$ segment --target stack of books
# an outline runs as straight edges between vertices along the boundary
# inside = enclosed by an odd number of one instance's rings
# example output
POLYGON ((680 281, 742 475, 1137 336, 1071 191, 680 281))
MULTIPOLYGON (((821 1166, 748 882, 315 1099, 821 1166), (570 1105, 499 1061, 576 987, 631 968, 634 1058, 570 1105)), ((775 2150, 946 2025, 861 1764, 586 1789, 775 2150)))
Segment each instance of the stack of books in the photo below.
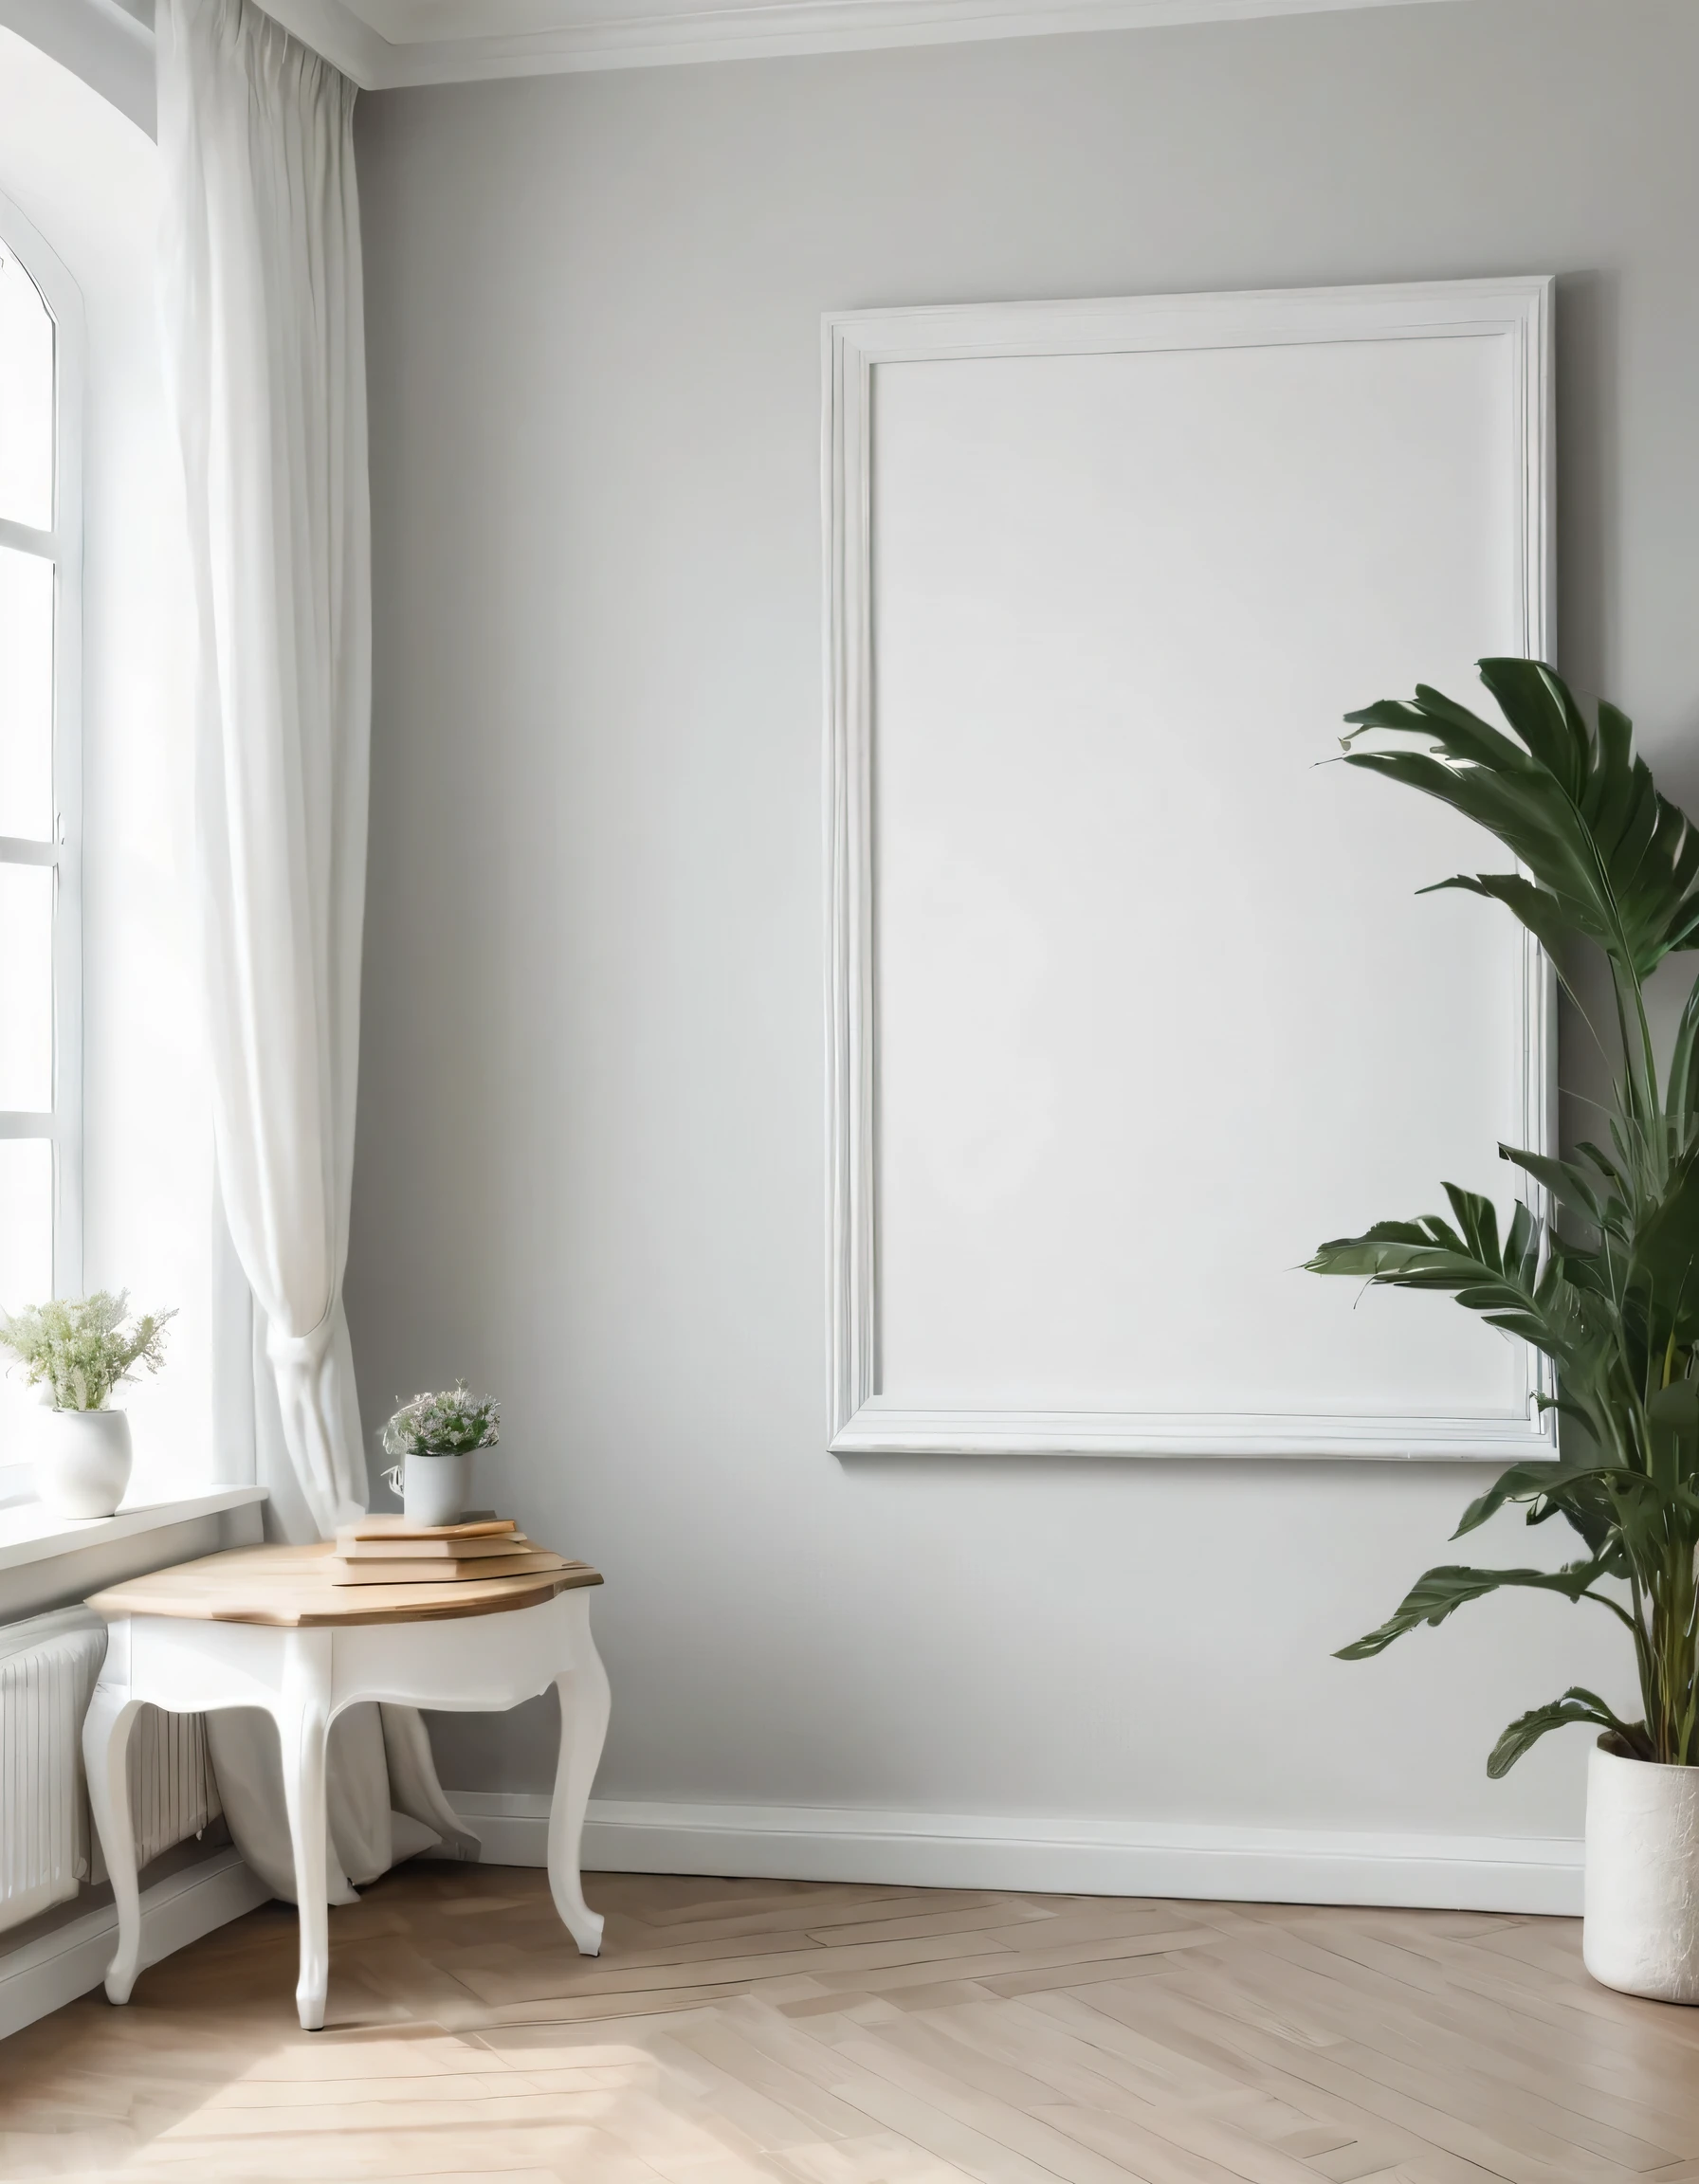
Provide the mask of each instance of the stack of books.
POLYGON ((533 1574, 567 1567, 560 1556, 534 1546, 510 1520, 495 1518, 471 1520, 434 1528, 410 1524, 404 1517, 377 1514, 338 1530, 335 1554, 328 1557, 329 1576, 335 1584, 440 1583, 533 1574))

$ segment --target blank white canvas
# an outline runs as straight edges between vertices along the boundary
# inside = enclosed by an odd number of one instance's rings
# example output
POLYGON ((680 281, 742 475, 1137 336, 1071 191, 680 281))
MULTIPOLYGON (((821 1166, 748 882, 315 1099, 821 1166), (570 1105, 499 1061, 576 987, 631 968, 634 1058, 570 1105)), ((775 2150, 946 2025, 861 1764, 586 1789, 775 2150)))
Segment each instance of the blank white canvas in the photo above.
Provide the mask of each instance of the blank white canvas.
POLYGON ((1011 1413, 1247 1419, 1467 1420, 1514 1435, 1530 1424, 1527 1354, 1443 1299, 1376 1293, 1297 1270, 1321 1239, 1442 1207, 1442 1177, 1513 1202, 1516 1182, 1495 1147, 1529 1136, 1528 951, 1507 912, 1467 895, 1416 896, 1432 881, 1507 862, 1491 841, 1428 800, 1334 763, 1344 712, 1425 680, 1488 708, 1472 663, 1526 647, 1523 353, 1514 333, 1493 328, 1387 339, 1341 338, 880 362, 872 373, 868 501, 875 1383, 860 1424, 876 1434, 881 1411, 994 1417, 1009 1442, 1011 1413))

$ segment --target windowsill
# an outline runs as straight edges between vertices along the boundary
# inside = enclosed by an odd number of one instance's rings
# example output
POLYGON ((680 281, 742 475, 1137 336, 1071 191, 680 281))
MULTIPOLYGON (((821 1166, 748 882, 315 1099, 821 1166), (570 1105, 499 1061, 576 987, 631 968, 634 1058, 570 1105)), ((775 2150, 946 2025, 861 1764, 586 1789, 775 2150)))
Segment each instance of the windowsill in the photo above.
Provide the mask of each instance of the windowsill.
POLYGON ((198 1518, 255 1504, 265 1500, 265 1489, 252 1484, 210 1485, 193 1494, 156 1502, 126 1504, 111 1517, 79 1520, 61 1517, 35 1501, 0 1506, 0 1572, 120 1541, 198 1518))

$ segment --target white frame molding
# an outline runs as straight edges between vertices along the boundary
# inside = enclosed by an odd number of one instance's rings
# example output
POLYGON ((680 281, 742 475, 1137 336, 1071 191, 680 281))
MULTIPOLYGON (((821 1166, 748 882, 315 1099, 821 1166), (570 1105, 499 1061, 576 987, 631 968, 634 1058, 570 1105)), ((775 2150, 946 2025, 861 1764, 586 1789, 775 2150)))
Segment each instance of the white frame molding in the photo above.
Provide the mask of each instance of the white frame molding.
MULTIPOLYGON (((1527 1352, 1525 1415, 1392 1417, 1368 1414, 1187 1413, 921 1410, 884 1405, 880 1393, 877 1036, 874 923, 870 428, 874 373, 881 365, 929 360, 1508 335, 1517 355, 1521 651, 1549 659, 1553 620, 1552 280, 1529 277, 1396 285, 854 312, 824 318, 824 527, 828 935, 829 1446, 834 1453, 989 1453, 1489 1460, 1557 1454, 1556 1417, 1534 1400, 1552 1392, 1546 1363, 1527 1352)), ((1555 996, 1550 966, 1530 938, 1521 961, 1523 1143, 1543 1151, 1555 1145, 1555 996)))
POLYGON ((83 1281, 82 920, 82 451, 85 337, 82 293, 64 264, 17 208, 0 195, 0 242, 28 275, 44 299, 55 328, 55 472, 53 526, 45 532, 0 518, 0 545, 49 560, 55 568, 53 771, 54 837, 49 843, 0 836, 0 862, 51 866, 55 874, 53 923, 53 1108, 48 1114, 0 1112, 0 1138, 48 1139, 54 1148, 53 1293, 79 1295, 83 1281))

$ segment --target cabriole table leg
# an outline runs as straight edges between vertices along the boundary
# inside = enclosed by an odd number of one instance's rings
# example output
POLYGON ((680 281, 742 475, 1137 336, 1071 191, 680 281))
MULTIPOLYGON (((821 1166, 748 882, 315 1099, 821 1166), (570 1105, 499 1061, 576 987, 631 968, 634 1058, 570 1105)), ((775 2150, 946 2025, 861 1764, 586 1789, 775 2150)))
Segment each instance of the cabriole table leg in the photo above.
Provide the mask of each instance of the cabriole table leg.
POLYGON ((326 1761, 331 1687, 331 1645, 328 1631, 290 1631, 282 1701, 277 1714, 300 1925, 300 1973, 296 1995, 300 2025, 308 2031, 323 2029, 328 1982, 328 1928, 326 1761))
POLYGON ((611 1697, 607 1674, 591 1638, 586 1615, 575 1642, 574 1665, 556 1677, 561 1715, 561 1734, 556 1783, 549 1814, 548 1868, 552 1894, 557 1912, 584 1956, 600 1955, 604 1920, 588 1907, 581 1891, 579 1866, 582 1830, 589 1795, 601 1755, 610 1716, 611 1697))
POLYGON ((119 1921, 119 1946, 104 1978, 105 1993, 112 2004, 127 2004, 139 1968, 141 1929, 135 1841, 128 1795, 127 1753, 131 1730, 140 1705, 119 1691, 97 1685, 83 1723, 82 1745, 87 1789, 94 1822, 105 1857, 119 1921))

